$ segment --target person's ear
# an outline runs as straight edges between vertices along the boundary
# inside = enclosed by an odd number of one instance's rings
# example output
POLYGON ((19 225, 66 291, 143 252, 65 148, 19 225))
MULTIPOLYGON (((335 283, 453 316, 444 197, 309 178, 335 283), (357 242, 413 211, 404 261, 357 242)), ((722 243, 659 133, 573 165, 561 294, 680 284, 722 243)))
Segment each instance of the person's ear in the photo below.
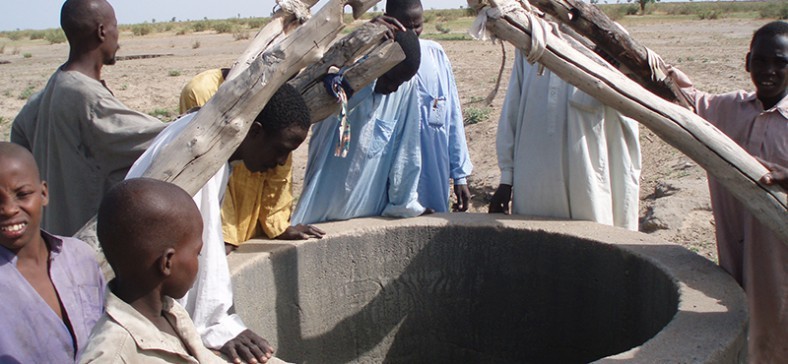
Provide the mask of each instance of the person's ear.
POLYGON ((42 201, 41 205, 45 207, 48 203, 48 186, 46 182, 47 181, 42 181, 41 184, 41 189, 42 201))
POLYGON ((249 135, 254 137, 258 137, 261 133, 262 134, 264 130, 261 123, 257 121, 253 121, 251 125, 248 134, 249 135))
POLYGON ((164 277, 168 277, 172 274, 175 249, 170 247, 165 250, 162 254, 159 259, 159 268, 160 272, 164 277))
POLYGON ((751 52, 749 52, 746 54, 745 65, 745 69, 747 73, 751 72, 750 70, 751 66, 750 64, 751 52))
POLYGON ((106 38, 106 34, 105 27, 103 23, 99 23, 96 31, 97 33, 97 37, 99 41, 103 43, 104 42, 106 38))

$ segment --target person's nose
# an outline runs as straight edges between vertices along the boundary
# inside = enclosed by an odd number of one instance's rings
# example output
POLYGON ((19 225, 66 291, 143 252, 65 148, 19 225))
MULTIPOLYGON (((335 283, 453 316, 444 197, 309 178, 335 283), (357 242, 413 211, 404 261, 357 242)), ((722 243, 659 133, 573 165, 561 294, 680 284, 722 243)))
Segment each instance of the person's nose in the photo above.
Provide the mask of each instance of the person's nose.
POLYGON ((6 217, 10 217, 16 215, 19 211, 19 207, 17 203, 13 199, 5 198, 0 203, 0 216, 6 217))

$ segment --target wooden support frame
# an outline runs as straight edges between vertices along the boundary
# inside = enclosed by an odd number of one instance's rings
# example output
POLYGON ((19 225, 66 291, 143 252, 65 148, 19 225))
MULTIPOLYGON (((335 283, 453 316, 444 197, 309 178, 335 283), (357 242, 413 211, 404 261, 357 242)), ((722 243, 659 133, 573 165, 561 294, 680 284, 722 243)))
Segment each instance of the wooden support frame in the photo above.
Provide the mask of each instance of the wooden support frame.
MULTIPOLYGON (((620 73, 598 64, 582 54, 562 39, 551 34, 546 35, 546 49, 539 62, 568 82, 649 128, 664 140, 684 153, 705 169, 719 181, 761 221, 788 244, 788 212, 785 192, 779 186, 766 186, 757 181, 769 171, 738 145, 706 121, 691 111, 658 97, 620 73)), ((529 50, 531 46, 531 23, 520 0, 488 0, 498 11, 487 12, 487 28, 499 38, 508 41, 520 49, 529 50)), ((469 5, 476 5, 477 1, 469 0, 469 5)))

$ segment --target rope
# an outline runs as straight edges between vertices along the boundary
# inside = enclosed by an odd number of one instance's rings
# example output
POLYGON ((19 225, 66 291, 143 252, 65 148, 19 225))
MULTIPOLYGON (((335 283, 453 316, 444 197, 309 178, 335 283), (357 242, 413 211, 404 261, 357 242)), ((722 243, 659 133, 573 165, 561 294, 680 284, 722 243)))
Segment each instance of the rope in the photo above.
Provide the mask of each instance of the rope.
MULTIPOLYGON (((335 98, 340 105, 340 111, 338 117, 340 121, 338 129, 339 135, 337 144, 335 148, 334 156, 342 158, 346 157, 350 149, 351 133, 350 125, 347 119, 347 109, 348 99, 353 96, 354 91, 347 80, 343 77, 346 71, 353 65, 339 69, 335 66, 329 67, 329 72, 323 79, 324 86, 329 94, 335 98)), ((368 57, 364 56, 353 64, 356 65, 364 62, 368 57)))
POLYGON ((291 14, 302 24, 308 20, 311 16, 310 10, 308 6, 299 0, 276 0, 277 5, 279 6, 281 10, 288 14, 291 14))
POLYGON ((648 62, 651 72, 651 80, 657 82, 661 82, 665 80, 667 76, 662 70, 661 65, 664 65, 664 61, 662 60, 660 56, 650 49, 646 47, 648 62))

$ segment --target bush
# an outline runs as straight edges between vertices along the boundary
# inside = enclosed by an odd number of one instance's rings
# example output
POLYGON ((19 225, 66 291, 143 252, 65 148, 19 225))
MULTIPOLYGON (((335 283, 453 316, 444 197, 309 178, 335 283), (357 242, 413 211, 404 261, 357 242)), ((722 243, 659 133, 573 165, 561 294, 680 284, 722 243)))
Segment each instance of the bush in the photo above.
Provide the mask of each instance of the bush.
POLYGON ((138 36, 144 36, 152 32, 152 28, 149 24, 145 23, 142 23, 144 24, 139 24, 131 26, 132 33, 133 35, 138 36))
POLYGON ((269 22, 269 18, 253 18, 248 21, 247 24, 250 28, 255 29, 259 29, 263 27, 269 22))
POLYGON ((435 24, 435 29, 440 32, 440 33, 445 34, 449 33, 451 30, 447 25, 445 22, 439 22, 435 24))
POLYGON ((788 2, 783 2, 781 3, 771 3, 767 6, 761 9, 759 13, 760 17, 765 18, 788 19, 788 2))
POLYGON ((36 31, 31 31, 29 35, 29 39, 32 40, 44 39, 46 34, 46 31, 42 30, 34 30, 36 31))
POLYGON ((709 10, 711 11, 702 12, 697 15, 698 18, 702 20, 708 19, 709 20, 714 20, 719 18, 719 14, 718 12, 714 10, 709 10))
POLYGON ((244 30, 237 30, 233 32, 233 34, 234 40, 238 41, 239 40, 245 40, 250 38, 250 35, 248 31, 244 30))
POLYGON ((62 29, 51 29, 46 32, 44 38, 50 44, 57 44, 66 42, 66 37, 62 29))
POLYGON ((35 92, 35 88, 32 85, 28 85, 20 94, 17 98, 21 100, 25 100, 29 99, 35 92))
POLYGON ((486 107, 479 108, 473 107, 468 107, 463 111, 464 116, 463 120, 465 125, 471 125, 479 123, 487 120, 491 112, 490 108, 486 107))
POLYGON ((32 56, 32 54, 30 53, 24 53, 23 56, 25 58, 31 58, 32 56))
POLYGON ((171 77, 176 77, 181 75, 181 72, 178 70, 172 70, 167 74, 171 77))
POLYGON ((435 18, 435 17, 434 13, 430 12, 425 12, 423 15, 423 23, 426 24, 432 22, 435 18))
POLYGON ((213 25, 213 29, 218 33, 232 33, 234 32, 236 28, 234 25, 227 22, 218 22, 213 25))
POLYGON ((208 29, 208 23, 205 21, 198 21, 193 24, 192 27, 195 32, 200 32, 204 31, 208 29))
POLYGON ((625 7, 625 14, 628 15, 637 15, 639 11, 639 7, 636 5, 632 4, 625 7))
POLYGON ((196 49, 200 47, 201 45, 199 41, 200 40, 195 40, 192 45, 192 49, 196 49))

